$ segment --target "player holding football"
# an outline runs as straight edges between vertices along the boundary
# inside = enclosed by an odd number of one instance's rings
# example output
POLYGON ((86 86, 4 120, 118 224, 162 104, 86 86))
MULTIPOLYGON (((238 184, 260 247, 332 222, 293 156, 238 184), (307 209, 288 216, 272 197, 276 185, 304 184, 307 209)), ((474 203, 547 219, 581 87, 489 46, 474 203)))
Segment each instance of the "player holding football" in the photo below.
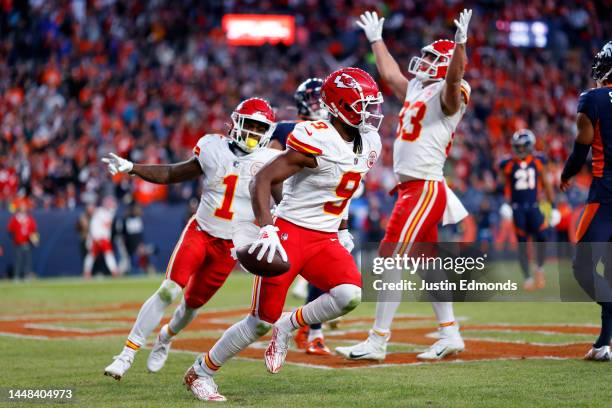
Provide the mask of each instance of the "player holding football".
POLYGON ((252 202, 257 221, 261 227, 259 236, 248 251, 271 263, 277 251, 283 260, 289 259, 291 267, 287 273, 274 277, 256 277, 254 284, 252 311, 246 318, 230 327, 209 351, 198 358, 185 374, 184 383, 199 400, 226 400, 218 391, 213 376, 223 364, 274 327, 271 341, 264 354, 265 363, 269 372, 277 373, 284 362, 293 331, 303 326, 330 320, 345 314, 354 309, 361 301, 361 276, 351 255, 339 242, 338 229, 346 228, 346 222, 342 221, 361 179, 375 163, 380 154, 381 143, 378 131, 383 116, 381 112, 382 96, 375 81, 365 72, 356 68, 342 68, 329 75, 322 86, 322 104, 331 115, 331 120, 308 121, 297 124, 287 140, 288 149, 264 167, 257 175, 252 186, 252 202), (298 273, 326 293, 291 313, 281 315, 289 287, 298 273), (272 186, 288 179, 283 188, 283 199, 277 207, 274 220, 268 205, 272 186))
POLYGON ((196 214, 188 221, 171 256, 166 272, 166 277, 159 288, 143 305, 122 351, 105 370, 105 374, 119 380, 131 366, 136 353, 159 323, 167 307, 183 292, 182 302, 175 311, 170 322, 162 327, 147 361, 148 370, 155 373, 162 368, 167 358, 172 338, 194 319, 198 309, 208 301, 224 283, 236 263, 231 254, 233 237, 237 246, 248 242, 239 243, 233 227, 238 223, 253 225, 254 217, 250 201, 249 183, 257 171, 274 156, 279 155, 280 151, 265 148, 274 130, 275 118, 273 110, 265 100, 252 97, 240 103, 231 115, 232 123, 229 138, 218 134, 208 134, 200 138, 193 150, 195 156, 184 162, 166 165, 152 165, 136 164, 112 154, 103 160, 112 174, 122 173, 136 175, 149 182, 160 184, 176 183, 195 179, 202 176, 203 191, 196 214))
MULTIPOLYGON (((309 78, 298 86, 294 94, 298 115, 298 121, 286 121, 278 122, 270 143, 270 147, 285 150, 287 138, 293 130, 296 124, 302 121, 315 121, 328 119, 329 113, 321 106, 321 88, 323 84, 323 80, 319 78, 309 78)), ((316 355, 330 355, 331 351, 325 344, 321 323, 316 323, 312 325, 301 327, 296 334, 295 341, 297 347, 305 350, 307 354, 316 355)), ((302 277, 298 276, 294 285, 293 293, 300 290, 305 292, 306 303, 313 301, 324 292, 309 283, 302 277), (304 285, 303 289, 299 288, 304 285)), ((339 234, 339 241, 350 253, 354 247, 352 237, 347 229, 340 229, 339 234)))
MULTIPOLYGON (((464 10, 455 22, 457 29, 454 42, 449 40, 439 40, 423 48, 421 57, 412 57, 408 70, 415 77, 410 80, 404 76, 382 39, 383 19, 379 19, 376 13, 366 12, 356 24, 364 31, 375 55, 378 72, 397 98, 405 102, 399 114, 397 136, 394 143, 394 171, 399 181, 397 188, 399 195, 389 220, 387 230, 380 247, 381 256, 391 256, 409 254, 414 242, 438 242, 437 225, 443 218, 448 201, 459 208, 463 215, 449 221, 455 223, 465 216, 465 211, 444 181, 443 169, 447 154, 451 146, 454 132, 466 109, 470 94, 470 87, 463 77, 467 59, 465 48, 468 26, 472 11, 464 10)), ((400 302, 395 300, 379 301, 377 305, 375 323, 366 340, 354 346, 336 348, 337 352, 348 359, 366 359, 383 360, 386 356, 386 350, 392 321, 400 302)), ((452 302, 431 302, 439 325, 439 340, 417 357, 426 360, 440 359, 447 355, 465 350, 454 315, 452 302)))
POLYGON ((592 148, 592 181, 587 201, 576 232, 577 247, 573 264, 574 275, 582 288, 590 297, 601 305, 601 329, 599 337, 585 356, 585 360, 612 361, 610 346, 612 336, 612 271, 609 248, 612 241, 612 41, 609 41, 594 58, 591 75, 598 87, 582 93, 579 98, 577 110, 577 134, 573 150, 566 163, 561 176, 560 189, 565 192, 570 187, 570 179, 581 170, 589 152, 592 148), (597 272, 597 265, 602 260, 604 264, 604 277, 597 272))
POLYGON ((546 231, 548 224, 539 207, 538 194, 542 187, 548 200, 554 208, 554 193, 551 185, 544 173, 546 158, 541 154, 533 151, 536 142, 534 133, 528 129, 521 129, 513 134, 511 143, 514 155, 512 158, 502 160, 500 164, 500 175, 506 199, 511 203, 515 232, 519 245, 519 261, 524 277, 523 290, 530 291, 545 288, 545 277, 543 269, 546 247, 542 243, 548 241, 546 231), (536 264, 535 279, 530 275, 529 262, 526 243, 530 235, 534 238, 536 250, 536 264))

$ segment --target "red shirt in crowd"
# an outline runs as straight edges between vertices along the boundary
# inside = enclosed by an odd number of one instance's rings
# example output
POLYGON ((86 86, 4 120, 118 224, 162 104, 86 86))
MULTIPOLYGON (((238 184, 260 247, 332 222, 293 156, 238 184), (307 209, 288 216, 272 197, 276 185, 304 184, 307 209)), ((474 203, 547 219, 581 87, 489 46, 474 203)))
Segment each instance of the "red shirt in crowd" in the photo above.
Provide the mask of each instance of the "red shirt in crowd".
POLYGON ((8 232, 12 234, 14 245, 22 245, 28 242, 32 234, 36 233, 37 229, 36 224, 34 219, 31 215, 27 214, 16 214, 11 217, 8 226, 8 232))

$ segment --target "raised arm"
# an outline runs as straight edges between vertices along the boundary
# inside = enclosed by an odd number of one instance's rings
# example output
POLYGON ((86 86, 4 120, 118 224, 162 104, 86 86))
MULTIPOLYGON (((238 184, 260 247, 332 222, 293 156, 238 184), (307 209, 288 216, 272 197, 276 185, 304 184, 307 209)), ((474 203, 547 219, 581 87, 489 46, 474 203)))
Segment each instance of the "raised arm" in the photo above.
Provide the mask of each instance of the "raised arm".
POLYGON ((111 152, 109 156, 104 158, 101 161, 107 164, 109 172, 113 175, 120 173, 135 175, 147 181, 157 184, 169 184, 187 181, 195 179, 203 174, 202 169, 196 157, 180 163, 153 165, 143 164, 135 164, 128 160, 122 158, 111 152))
POLYGON ((379 19, 376 12, 370 12, 368 11, 360 16, 360 20, 355 23, 364 30, 366 36, 372 47, 372 50, 375 56, 376 64, 379 74, 383 80, 391 89, 394 95, 402 101, 405 99, 406 92, 408 84, 408 80, 401 71, 399 66, 394 58, 392 57, 382 39, 382 31, 385 18, 379 19))
POLYGON ((465 45, 467 41, 467 31, 470 19, 472 14, 472 10, 464 10, 460 15, 459 21, 455 20, 454 22, 457 27, 455 38, 455 46, 447 72, 444 86, 441 97, 442 109, 446 116, 450 116, 454 114, 460 109, 462 101, 461 88, 462 81, 464 74, 467 58, 465 45))

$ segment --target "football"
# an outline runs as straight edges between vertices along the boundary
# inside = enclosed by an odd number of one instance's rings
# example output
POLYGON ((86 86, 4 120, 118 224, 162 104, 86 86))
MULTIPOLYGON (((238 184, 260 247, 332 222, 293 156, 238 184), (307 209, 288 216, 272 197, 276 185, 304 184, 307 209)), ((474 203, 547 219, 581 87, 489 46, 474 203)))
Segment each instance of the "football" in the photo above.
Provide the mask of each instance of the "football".
POLYGON ((290 262, 284 262, 278 253, 275 253, 272 263, 268 263, 266 258, 267 254, 261 260, 257 260, 257 256, 259 248, 251 254, 248 252, 250 244, 237 249, 236 254, 239 261, 246 270, 250 273, 264 277, 271 277, 280 275, 287 272, 291 266, 290 262))

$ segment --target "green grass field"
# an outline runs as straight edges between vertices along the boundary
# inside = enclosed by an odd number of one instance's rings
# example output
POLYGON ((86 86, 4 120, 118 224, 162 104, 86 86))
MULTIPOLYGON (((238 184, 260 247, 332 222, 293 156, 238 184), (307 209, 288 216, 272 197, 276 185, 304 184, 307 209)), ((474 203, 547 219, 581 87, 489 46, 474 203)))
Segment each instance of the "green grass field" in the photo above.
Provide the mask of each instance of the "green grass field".
MULTIPOLYGON (((583 362, 579 358, 549 359, 516 359, 485 361, 458 361, 412 365, 397 365, 373 368, 363 367, 352 369, 319 369, 289 364, 276 376, 269 376, 262 361, 237 359, 224 366, 216 377, 220 390, 228 399, 227 406, 352 406, 425 406, 440 407, 543 406, 598 407, 609 406, 612 395, 610 380, 612 364, 583 362)), ((103 369, 120 350, 130 325, 127 321, 105 322, 100 316, 134 319, 136 311, 116 308, 119 303, 141 303, 158 287, 161 277, 83 282, 73 279, 60 279, 19 284, 0 283, 0 327, 21 316, 31 320, 58 311, 54 316, 66 319, 80 311, 115 306, 102 315, 93 315, 83 321, 60 323, 67 329, 97 330, 107 328, 117 330, 120 334, 102 336, 48 339, 9 336, 0 328, 1 368, 0 372, 1 406, 8 406, 7 388, 74 388, 75 405, 87 407, 179 407, 200 405, 182 385, 183 373, 193 361, 195 353, 182 351, 173 352, 166 366, 159 374, 149 374, 144 367, 148 350, 140 352, 133 367, 119 383, 102 375, 103 369)), ((455 305, 464 327, 498 323, 528 325, 598 324, 598 308, 592 303, 470 303, 455 305)), ((512 342, 589 343, 595 336, 581 334, 511 333, 480 328, 465 332, 465 338, 484 338, 512 342)), ((236 272, 205 310, 223 310, 249 307, 251 278, 236 272)), ((428 317, 433 314, 428 303, 406 303, 401 306, 400 313, 428 317)), ((201 337, 216 338, 221 331, 200 329, 182 332, 184 339, 201 337)), ((365 302, 350 315, 372 318, 375 304, 365 302)), ((433 326, 432 321, 402 324, 409 330, 413 326, 433 326)), ((393 345, 391 351, 413 352, 411 346, 393 345)), ((41 404, 21 401, 14 406, 41 406, 41 404)), ((368 324, 362 321, 360 328, 367 330, 368 324)), ((331 336, 330 347, 338 343, 331 336)), ((61 404, 43 403, 48 407, 61 404)), ((463 354, 469 357, 469 347, 463 354)))

